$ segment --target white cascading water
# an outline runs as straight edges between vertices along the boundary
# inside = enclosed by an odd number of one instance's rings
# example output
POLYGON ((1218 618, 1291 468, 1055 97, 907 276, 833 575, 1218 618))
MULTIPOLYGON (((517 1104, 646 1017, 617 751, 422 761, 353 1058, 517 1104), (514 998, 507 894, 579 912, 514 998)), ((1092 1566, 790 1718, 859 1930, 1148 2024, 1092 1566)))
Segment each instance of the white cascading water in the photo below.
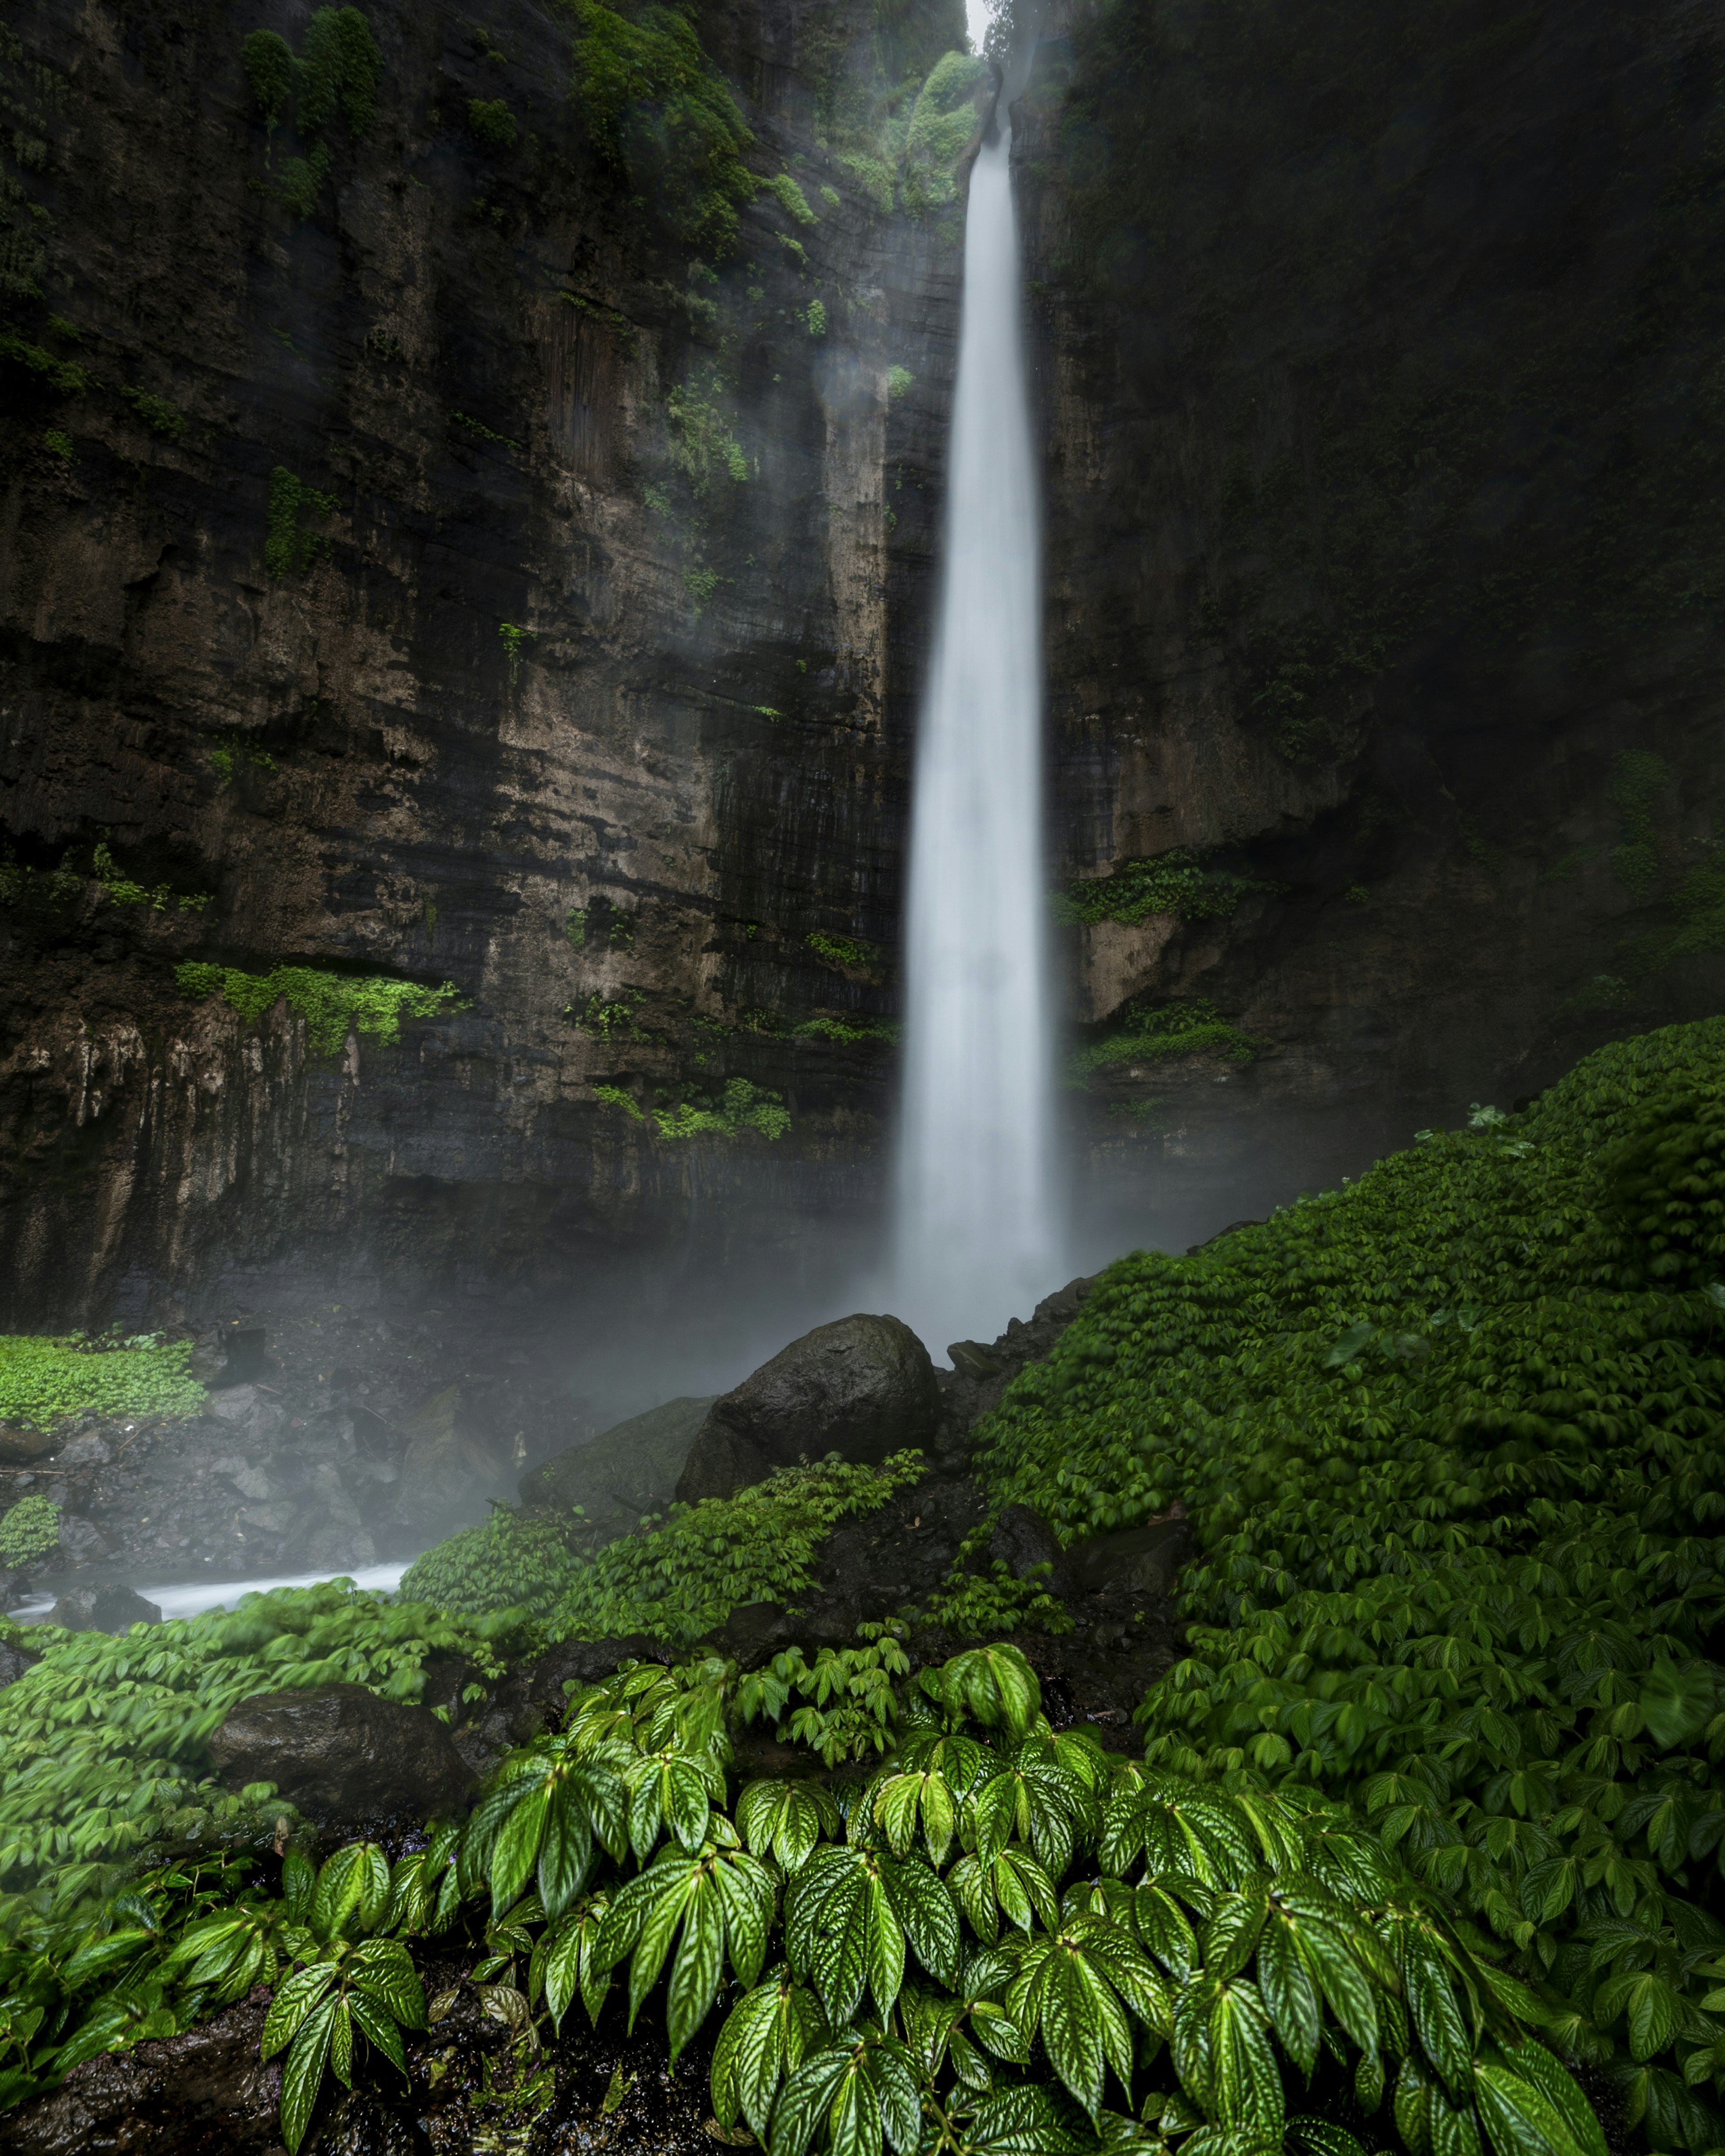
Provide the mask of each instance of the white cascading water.
POLYGON ((1058 1283, 1061 1249, 1052 1154, 1052 1040, 1044 893, 1040 530, 1020 317, 1020 271, 1004 98, 970 176, 958 364, 952 423, 942 583, 932 665, 920 724, 913 783, 906 973, 907 1050, 897 1193, 893 1306, 937 1356, 948 1341, 993 1336, 1058 1283))

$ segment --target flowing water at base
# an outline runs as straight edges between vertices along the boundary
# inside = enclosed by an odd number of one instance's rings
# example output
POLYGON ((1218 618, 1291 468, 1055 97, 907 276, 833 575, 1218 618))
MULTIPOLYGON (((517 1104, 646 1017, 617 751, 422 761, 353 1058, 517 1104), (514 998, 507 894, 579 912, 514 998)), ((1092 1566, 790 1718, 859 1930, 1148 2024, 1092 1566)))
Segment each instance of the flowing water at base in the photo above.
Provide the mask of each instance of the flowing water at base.
POLYGON ((952 414, 942 583, 934 654, 916 747, 906 959, 907 1042, 891 1304, 937 1355, 949 1340, 978 1336, 987 1341, 1060 1281, 1065 1242, 1052 1158, 1052 1034, 1045 890, 1039 515, 1021 326, 1019 246, 1003 99, 994 136, 978 153, 970 179, 959 357, 952 414))
MULTIPOLYGON (((164 1620, 189 1618, 218 1608, 233 1609, 244 1594, 321 1584, 332 1576, 326 1573, 312 1572, 300 1574, 222 1581, 186 1582, 162 1586, 143 1585, 135 1591, 160 1609, 164 1620)), ((370 1566, 341 1577, 349 1578, 356 1587, 372 1592, 393 1593, 414 1559, 370 1566)), ((44 1621, 54 1604, 54 1595, 33 1596, 8 1613, 14 1621, 25 1624, 44 1621)))

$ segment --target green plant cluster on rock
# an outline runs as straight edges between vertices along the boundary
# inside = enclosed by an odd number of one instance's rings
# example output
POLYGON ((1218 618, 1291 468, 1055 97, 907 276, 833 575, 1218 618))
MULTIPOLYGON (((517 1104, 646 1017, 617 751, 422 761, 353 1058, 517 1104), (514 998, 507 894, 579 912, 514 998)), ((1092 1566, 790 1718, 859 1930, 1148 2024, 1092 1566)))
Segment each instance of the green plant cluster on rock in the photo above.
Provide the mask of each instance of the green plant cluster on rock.
POLYGON ((386 1042, 398 1040, 402 1018, 427 1018, 469 1008, 453 983, 446 982, 435 989, 382 977, 353 978, 303 967, 278 966, 264 975, 202 962, 188 962, 176 968, 175 980, 182 993, 201 1001, 219 994, 248 1024, 255 1024, 280 998, 307 1023, 309 1045, 316 1054, 340 1053, 349 1029, 386 1042))
POLYGON ((1069 1060, 1069 1081, 1082 1087, 1095 1075, 1116 1065, 1172 1061, 1199 1054, 1217 1055, 1238 1065, 1250 1061, 1263 1045, 1224 1019, 1206 998, 1127 1008, 1098 1039, 1073 1050, 1069 1060))
POLYGON ((71 1414, 181 1417, 200 1411, 205 1389, 189 1372, 192 1342, 166 1342, 153 1336, 140 1336, 122 1344, 74 1333, 63 1336, 0 1335, 0 1419, 26 1420, 44 1427, 71 1414))
POLYGON ((248 80, 271 136, 291 98, 295 130, 310 145, 306 154, 285 160, 274 189, 265 189, 302 218, 311 216, 332 169, 332 154, 326 138, 339 110, 356 142, 367 132, 375 115, 377 86, 382 64, 381 52, 365 13, 355 7, 323 6, 312 12, 297 56, 277 31, 257 28, 245 38, 241 52, 248 80))
POLYGON ((0 1561, 11 1567, 24 1567, 36 1563, 58 1547, 59 1536, 59 1512, 46 1496, 33 1493, 23 1496, 0 1517, 0 1561))
POLYGON ((327 2071, 347 2081, 369 2047, 403 2072, 403 2036, 429 2018, 415 1953, 452 1948, 556 2033, 578 2005, 595 2025, 660 1997, 671 2063, 717 2010, 725 2012, 707 2075, 715 2128, 786 2156, 909 2156, 935 2149, 1001 2156, 1294 2148, 1304 2156, 1363 2156, 1338 2110, 1420 2152, 1452 2148, 1506 2156, 1604 2156, 1604 2139, 1579 2087, 1532 2032, 1538 2006, 1442 1892, 1420 1882, 1363 1822, 1307 1792, 1219 1791, 1105 1754, 1091 1735, 1050 1729, 1034 1673, 1011 1647, 982 1647, 894 1687, 898 1724, 888 1754, 834 1790, 806 1779, 752 1780, 732 1795, 732 1730, 752 1712, 734 1664, 629 1665, 607 1682, 573 1692, 565 1724, 509 1757, 465 1824, 445 1823, 393 1866, 374 1844, 350 1842, 316 1869, 295 1851, 274 1896, 225 1862, 149 1871, 116 1902, 62 1893, 15 1907, 0 1953, 9 2051, 0 2102, 51 2084, 80 2059, 181 2029, 263 1982, 275 1985, 262 2049, 285 2052, 280 2125, 290 2151, 300 2146, 327 2071))
POLYGON ((1721 1857, 1725 1857, 1725 1672, 1714 1660, 1725 1583, 1725 1021, 1711 1019, 1601 1049, 1521 1115, 1480 1109, 1466 1131, 1427 1137, 1341 1191, 1300 1203, 1188 1260, 1144 1254, 1115 1265, 1046 1363, 1023 1374, 981 1431, 983 1468, 998 1499, 1038 1506, 1067 1537, 1131 1524, 1184 1503, 1203 1556, 1185 1582, 1191 1652, 1142 1709, 1152 1763, 1232 1790, 1309 1789, 1353 1801, 1416 1868, 1512 1948, 1567 2054, 1613 2066, 1656 2148, 1712 2148, 1725 2130, 1698 2092, 1725 2076, 1721 1857))
POLYGON ((1052 897, 1054 917, 1063 926, 1094 926, 1110 920, 1134 927, 1158 914, 1190 921, 1228 915, 1251 892, 1275 888, 1248 875, 1204 868, 1202 855, 1184 849, 1174 849, 1158 855, 1128 863, 1106 877, 1082 880, 1052 897))
POLYGON ((702 50, 697 32, 687 15, 657 4, 612 8, 598 0, 572 0, 578 29, 575 49, 575 85, 600 148, 673 238, 723 258, 737 240, 738 208, 753 199, 757 182, 742 159, 752 138, 727 85, 702 50))
POLYGON ((461 1614, 478 1615, 521 1606, 536 1617, 548 1616, 575 1587, 581 1567, 569 1550, 565 1524, 547 1516, 497 1507, 485 1522, 455 1535, 423 1553, 402 1577, 399 1592, 410 1599, 461 1614))

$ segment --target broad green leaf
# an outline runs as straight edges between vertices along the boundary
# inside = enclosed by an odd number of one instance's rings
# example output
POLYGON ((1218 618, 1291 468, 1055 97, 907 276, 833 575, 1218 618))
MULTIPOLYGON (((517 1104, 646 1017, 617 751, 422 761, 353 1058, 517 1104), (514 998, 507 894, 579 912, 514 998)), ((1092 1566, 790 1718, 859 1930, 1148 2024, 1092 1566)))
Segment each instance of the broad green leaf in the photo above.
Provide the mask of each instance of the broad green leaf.
POLYGON ((321 1940, 331 1940, 354 1928, 369 1932, 379 1922, 388 1906, 389 1892, 389 1865, 382 1851, 375 1844, 352 1843, 336 1851, 324 1864, 319 1872, 308 1921, 310 1928, 321 1940))
POLYGON ((357 1984, 348 1992, 347 2002, 356 2025, 371 2045, 389 2060, 405 2075, 406 2060, 399 2028, 388 2007, 371 1991, 357 1984))
POLYGON ((421 1980, 407 1949, 398 1941, 378 1939, 366 1942, 355 1950, 346 1966, 352 1981, 371 1993, 398 2025, 418 2030, 427 2026, 426 2007, 421 1980))
POLYGON ((699 1871, 694 1879, 686 1902, 679 1951, 672 1969, 667 2003, 667 2030, 672 2063, 705 2020, 716 1999, 723 1962, 726 1926, 724 1911, 710 1872, 699 1871))
POLYGON ((1479 2112, 1497 2156, 1584 2156, 1583 2146, 1574 2138, 1563 2116, 1538 2086, 1502 2066, 1481 2062, 1474 2070, 1474 2093, 1479 2112))
POLYGON ((300 2024, 290 2047, 282 2072, 280 2120, 283 2140, 290 2156, 295 2156, 305 2133, 322 2082, 330 2052, 338 2003, 333 1996, 324 1997, 300 2024))
POLYGON ((1538 2087, 1556 2109, 1583 2156, 1608 2156, 1607 2143, 1599 2121, 1583 2091, 1555 2056, 1542 2043, 1529 2041, 1507 2056, 1513 2072, 1538 2087))
POLYGON ((1299 1944, 1277 1907, 1271 1915, 1258 1945, 1257 1970, 1260 1991, 1275 2030, 1287 2054, 1307 2076, 1316 2066, 1320 2042, 1322 2010, 1318 1995, 1299 1944))
POLYGON ((537 1860, 536 1881, 540 1899, 548 1919, 560 1916, 581 1892, 592 1866, 593 1850, 592 1829, 588 1813, 571 1779, 560 1778, 552 1789, 537 1860))
POLYGON ((1014 1738, 1025 1735, 1041 1711, 1040 1686, 1028 1662, 1016 1648, 999 1642, 965 1650, 946 1662, 939 1675, 940 1696, 948 1714, 955 1719, 963 1714, 988 1727, 1003 1727, 1014 1738))
POLYGON ((794 2071, 825 2035, 825 2025, 813 1993, 793 1982, 787 1972, 750 1990, 728 2016, 715 2048, 710 2078, 716 2118, 726 2128, 733 2125, 740 2112, 757 2138, 763 2138, 783 2076, 794 2071))
POLYGON ((1472 2067, 1472 2044, 1452 1989, 1449 1969, 1410 1925, 1397 1926, 1393 1939, 1412 2025, 1425 2055, 1453 2094, 1460 2097, 1467 2088, 1472 2067))
POLYGON ((294 1972, 276 1989, 260 2035, 260 2056, 265 2060, 293 2041, 304 2023, 336 1982, 338 1972, 331 1964, 321 1964, 294 1972))
POLYGON ((1680 1671, 1669 1660, 1661 1658, 1655 1662, 1642 1681, 1639 1703, 1649 1732, 1660 1747, 1667 1750, 1691 1741, 1705 1729, 1715 1710, 1717 1696, 1716 1679, 1706 1666, 1695 1664, 1680 1671))
POLYGON ((818 1784, 786 1781, 757 1781, 745 1787, 737 1804, 736 1822, 751 1853, 772 1855, 788 1875, 798 1871, 823 1835, 834 1839, 843 1830, 839 1811, 829 1794, 818 1784))

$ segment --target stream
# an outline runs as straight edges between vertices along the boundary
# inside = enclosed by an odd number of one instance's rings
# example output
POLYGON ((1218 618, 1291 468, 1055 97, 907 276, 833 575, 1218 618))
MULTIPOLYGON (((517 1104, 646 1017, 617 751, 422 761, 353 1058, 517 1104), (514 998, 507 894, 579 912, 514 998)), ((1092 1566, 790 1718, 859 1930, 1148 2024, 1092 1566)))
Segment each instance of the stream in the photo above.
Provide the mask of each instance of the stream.
MULTIPOLYGON (((159 1607, 164 1620, 187 1619, 218 1608, 233 1609, 245 1594, 321 1584, 331 1576, 326 1573, 314 1572, 296 1574, 214 1581, 207 1580, 161 1585, 143 1584, 136 1589, 144 1599, 159 1607)), ((393 1593, 413 1558, 368 1567, 340 1577, 350 1578, 357 1588, 371 1592, 393 1593)), ((17 1623, 28 1624, 44 1622, 58 1599, 57 1594, 33 1594, 7 1614, 17 1623)))

